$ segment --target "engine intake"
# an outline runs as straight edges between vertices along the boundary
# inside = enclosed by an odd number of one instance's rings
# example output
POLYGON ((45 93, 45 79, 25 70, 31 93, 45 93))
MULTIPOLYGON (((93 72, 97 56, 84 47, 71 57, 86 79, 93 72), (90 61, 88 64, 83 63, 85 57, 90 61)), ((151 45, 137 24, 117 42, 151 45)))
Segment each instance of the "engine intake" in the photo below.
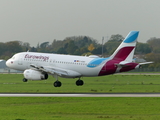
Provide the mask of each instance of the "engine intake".
POLYGON ((28 70, 25 70, 23 74, 24 76, 24 78, 31 80, 43 80, 48 79, 48 74, 46 73, 42 73, 39 71, 34 70, 30 69, 26 69, 28 70))

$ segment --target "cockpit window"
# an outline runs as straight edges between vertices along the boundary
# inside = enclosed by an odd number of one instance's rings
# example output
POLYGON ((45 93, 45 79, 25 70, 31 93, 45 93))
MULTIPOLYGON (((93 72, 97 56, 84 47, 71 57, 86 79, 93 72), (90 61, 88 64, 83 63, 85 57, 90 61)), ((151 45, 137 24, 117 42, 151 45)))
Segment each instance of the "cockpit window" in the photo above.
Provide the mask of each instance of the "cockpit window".
POLYGON ((15 59, 15 56, 14 56, 10 59, 15 59))

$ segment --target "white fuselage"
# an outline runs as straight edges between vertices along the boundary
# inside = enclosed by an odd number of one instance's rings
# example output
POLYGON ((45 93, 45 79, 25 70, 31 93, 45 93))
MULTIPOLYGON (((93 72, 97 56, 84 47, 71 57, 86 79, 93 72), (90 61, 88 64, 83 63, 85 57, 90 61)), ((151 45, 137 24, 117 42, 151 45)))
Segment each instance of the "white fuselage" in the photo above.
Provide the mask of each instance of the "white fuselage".
POLYGON ((83 56, 64 55, 54 54, 45 53, 27 52, 23 52, 15 54, 12 58, 7 61, 6 64, 10 68, 24 71, 25 76, 29 75, 31 79, 34 74, 35 74, 40 77, 37 77, 32 79, 37 79, 41 78, 41 76, 45 77, 44 73, 55 75, 63 77, 71 77, 76 78, 74 77, 91 76, 100 76, 112 74, 120 72, 124 72, 132 70, 139 67, 139 64, 135 63, 132 62, 133 57, 137 40, 137 39, 139 32, 137 31, 131 31, 115 51, 109 58, 103 58, 92 56, 87 57, 83 56))
POLYGON ((102 68, 103 67, 105 63, 103 61, 107 60, 106 59, 97 57, 97 56, 88 57, 82 56, 64 55, 55 54, 41 53, 27 52, 23 52, 21 53, 15 54, 13 57, 6 62, 7 66, 14 69, 23 71, 27 69, 30 69, 32 64, 39 67, 44 66, 48 68, 58 68, 75 71, 81 74, 81 76, 98 76, 99 73, 102 68), (96 59, 99 59, 100 61, 101 62, 97 64, 97 63, 92 64, 91 60, 92 61, 96 59))

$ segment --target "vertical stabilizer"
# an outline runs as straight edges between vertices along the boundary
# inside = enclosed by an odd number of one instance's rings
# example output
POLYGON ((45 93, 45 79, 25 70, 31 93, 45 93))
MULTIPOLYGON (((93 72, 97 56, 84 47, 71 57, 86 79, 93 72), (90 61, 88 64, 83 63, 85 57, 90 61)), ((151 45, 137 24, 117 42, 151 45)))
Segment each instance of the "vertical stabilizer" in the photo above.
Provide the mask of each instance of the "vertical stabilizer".
POLYGON ((110 58, 115 60, 126 61, 130 62, 134 59, 133 58, 134 53, 137 40, 139 32, 140 31, 131 31, 126 37, 123 41, 111 56, 110 58))

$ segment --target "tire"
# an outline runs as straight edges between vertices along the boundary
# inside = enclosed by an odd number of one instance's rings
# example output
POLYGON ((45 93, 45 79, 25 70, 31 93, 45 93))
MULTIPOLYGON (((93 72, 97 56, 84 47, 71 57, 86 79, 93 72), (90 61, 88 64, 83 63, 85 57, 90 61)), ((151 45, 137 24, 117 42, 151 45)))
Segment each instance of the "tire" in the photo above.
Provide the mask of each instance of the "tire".
POLYGON ((84 84, 83 80, 77 80, 76 83, 77 86, 82 86, 84 84))
POLYGON ((29 81, 25 78, 24 77, 23 82, 26 82, 29 81))
POLYGON ((54 87, 61 87, 62 83, 59 81, 57 81, 53 83, 54 87))

